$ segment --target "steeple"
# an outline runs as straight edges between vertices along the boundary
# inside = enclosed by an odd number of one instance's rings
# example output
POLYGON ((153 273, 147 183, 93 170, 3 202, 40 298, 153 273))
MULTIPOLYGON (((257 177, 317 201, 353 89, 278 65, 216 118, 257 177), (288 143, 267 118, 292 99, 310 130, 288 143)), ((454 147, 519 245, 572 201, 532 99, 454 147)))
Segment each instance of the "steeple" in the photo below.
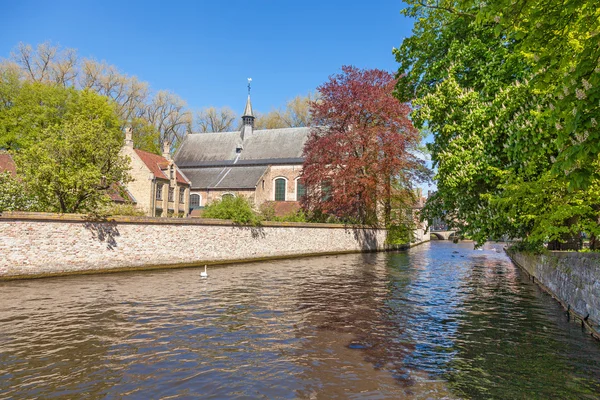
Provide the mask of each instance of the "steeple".
POLYGON ((253 132, 255 116, 253 114, 251 100, 250 96, 251 84, 252 79, 248 77, 248 96, 244 112, 242 116, 242 120, 243 122, 240 134, 240 138, 243 143, 244 138, 247 134, 251 134, 253 132))
POLYGON ((249 124, 254 125, 254 120, 255 118, 253 114, 251 101, 250 94, 248 94, 248 96, 244 112, 242 116, 244 123, 245 124, 249 124), (248 122, 246 120, 247 118, 248 122))
POLYGON ((246 125, 250 125, 253 129, 254 125, 254 120, 255 118, 253 114, 251 100, 250 95, 252 78, 248 78, 248 96, 244 112, 242 116, 243 123, 244 127, 246 125))

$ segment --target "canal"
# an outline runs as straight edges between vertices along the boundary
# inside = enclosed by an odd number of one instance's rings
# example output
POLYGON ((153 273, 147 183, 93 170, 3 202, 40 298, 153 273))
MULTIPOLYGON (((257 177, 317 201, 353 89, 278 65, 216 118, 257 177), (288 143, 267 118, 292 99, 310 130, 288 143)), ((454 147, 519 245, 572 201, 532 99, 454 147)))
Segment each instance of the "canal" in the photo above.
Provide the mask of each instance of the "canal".
POLYGON ((209 279, 200 279, 201 268, 83 276, 0 283, 0 398, 255 398, 458 399, 595 399, 600 397, 600 343, 590 338, 577 323, 569 322, 561 306, 529 281, 505 256, 490 247, 475 252, 471 243, 438 242, 421 245, 407 252, 340 255, 209 268, 209 279))

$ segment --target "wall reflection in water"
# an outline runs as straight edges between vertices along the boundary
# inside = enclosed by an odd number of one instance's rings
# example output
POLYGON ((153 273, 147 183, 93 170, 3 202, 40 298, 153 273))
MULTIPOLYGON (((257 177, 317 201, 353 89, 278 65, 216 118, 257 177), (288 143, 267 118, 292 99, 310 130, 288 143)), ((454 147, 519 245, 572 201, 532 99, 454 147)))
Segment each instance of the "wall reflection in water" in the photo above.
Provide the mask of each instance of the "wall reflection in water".
POLYGON ((0 283, 0 397, 81 397, 184 398, 203 396, 219 398, 527 398, 593 398, 600 390, 600 345, 567 320, 557 303, 526 280, 504 255, 491 250, 473 251, 472 245, 435 242, 404 253, 357 254, 268 262, 209 269, 209 279, 201 280, 197 269, 103 275, 0 283))

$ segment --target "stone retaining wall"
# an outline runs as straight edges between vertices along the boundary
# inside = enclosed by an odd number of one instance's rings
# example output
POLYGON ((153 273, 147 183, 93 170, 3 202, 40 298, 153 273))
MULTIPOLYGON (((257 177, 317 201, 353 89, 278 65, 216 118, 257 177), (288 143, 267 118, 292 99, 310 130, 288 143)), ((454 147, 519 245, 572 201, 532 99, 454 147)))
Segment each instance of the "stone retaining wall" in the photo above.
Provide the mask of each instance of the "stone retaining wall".
MULTIPOLYGON (((386 231, 381 229, 359 228, 348 228, 341 225, 294 223, 265 223, 259 227, 238 226, 223 220, 154 218, 138 217, 116 217, 108 221, 87 220, 82 215, 62 215, 39 213, 7 213, 0 214, 0 279, 78 273, 101 272, 144 268, 211 264, 306 255, 383 250, 385 246, 386 231)), ((423 232, 416 232, 416 237, 427 237, 423 232)))
POLYGON ((580 318, 585 319, 587 316, 587 323, 594 331, 595 336, 600 332, 600 253, 584 253, 553 251, 546 254, 534 254, 509 251, 508 254, 515 263, 525 270, 566 307, 580 318))

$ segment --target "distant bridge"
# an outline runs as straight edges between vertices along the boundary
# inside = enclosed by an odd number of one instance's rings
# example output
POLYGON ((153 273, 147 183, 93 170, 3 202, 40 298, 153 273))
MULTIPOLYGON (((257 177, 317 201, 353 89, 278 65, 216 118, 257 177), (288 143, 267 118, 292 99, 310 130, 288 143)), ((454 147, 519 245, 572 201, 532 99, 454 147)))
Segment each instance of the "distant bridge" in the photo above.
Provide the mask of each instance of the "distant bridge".
POLYGON ((440 240, 453 240, 456 235, 457 231, 455 230, 431 230, 429 235, 434 235, 440 240))

